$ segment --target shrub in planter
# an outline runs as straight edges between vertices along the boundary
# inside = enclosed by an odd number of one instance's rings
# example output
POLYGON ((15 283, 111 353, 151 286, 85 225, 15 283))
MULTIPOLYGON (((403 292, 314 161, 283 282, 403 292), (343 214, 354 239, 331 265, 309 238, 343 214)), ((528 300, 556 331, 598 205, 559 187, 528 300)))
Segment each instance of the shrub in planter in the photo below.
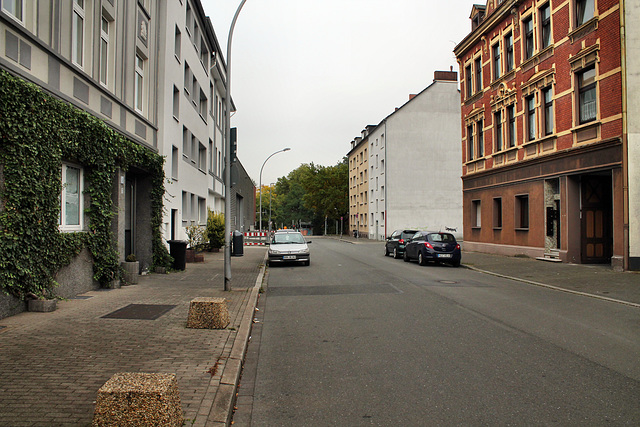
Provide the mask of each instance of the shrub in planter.
POLYGON ((206 237, 209 242, 209 249, 212 251, 218 251, 223 246, 225 241, 224 236, 225 229, 224 214, 220 213, 209 210, 208 215, 206 233, 206 237))

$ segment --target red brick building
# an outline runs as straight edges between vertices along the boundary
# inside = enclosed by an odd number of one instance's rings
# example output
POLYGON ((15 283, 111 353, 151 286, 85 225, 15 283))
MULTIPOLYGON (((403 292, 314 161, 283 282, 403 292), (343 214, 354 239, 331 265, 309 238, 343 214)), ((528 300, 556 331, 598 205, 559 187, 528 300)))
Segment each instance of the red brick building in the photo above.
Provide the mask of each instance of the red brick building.
POLYGON ((585 263, 609 263, 618 268, 628 268, 628 221, 625 203, 626 182, 623 158, 625 137, 623 129, 623 98, 621 40, 621 8, 618 0, 488 0, 486 5, 474 5, 471 15, 471 32, 454 50, 460 66, 463 152, 463 193, 465 249, 509 255, 524 254, 535 257, 556 258, 566 262, 585 263))

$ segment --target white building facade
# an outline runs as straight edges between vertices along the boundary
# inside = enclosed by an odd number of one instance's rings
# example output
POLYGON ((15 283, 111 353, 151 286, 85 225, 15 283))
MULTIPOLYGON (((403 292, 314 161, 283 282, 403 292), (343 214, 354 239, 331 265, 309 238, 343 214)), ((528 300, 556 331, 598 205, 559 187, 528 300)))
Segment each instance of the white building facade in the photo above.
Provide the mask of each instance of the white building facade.
POLYGON ((409 101, 386 118, 368 134, 369 154, 369 239, 384 240, 396 229, 409 228, 439 231, 452 230, 457 238, 462 238, 462 208, 461 157, 460 102, 456 72, 436 72, 434 82, 420 93, 411 96, 409 101))
POLYGON ((225 152, 224 135, 224 100, 226 96, 226 67, 221 50, 210 20, 205 15, 200 0, 179 0, 159 3, 159 14, 164 28, 159 49, 163 66, 159 72, 159 114, 162 119, 159 124, 160 153, 166 157, 165 168, 166 183, 165 212, 163 223, 166 240, 186 240, 186 227, 193 225, 206 226, 208 209, 224 212, 224 187, 222 179, 225 152))

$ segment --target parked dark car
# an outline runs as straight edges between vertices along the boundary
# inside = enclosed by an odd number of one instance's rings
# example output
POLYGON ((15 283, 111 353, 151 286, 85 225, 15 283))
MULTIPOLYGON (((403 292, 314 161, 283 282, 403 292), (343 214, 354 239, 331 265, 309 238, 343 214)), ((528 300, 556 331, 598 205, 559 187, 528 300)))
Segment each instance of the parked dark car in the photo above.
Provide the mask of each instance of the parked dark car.
POLYGON ((384 255, 387 256, 392 254, 394 258, 399 259, 403 254, 405 250, 405 245, 408 240, 417 233, 417 230, 412 230, 408 229, 406 230, 397 230, 392 233, 387 239, 385 246, 384 255))
POLYGON ((420 265, 425 265, 430 261, 450 264, 455 267, 459 266, 461 262, 461 248, 452 234, 441 232, 435 232, 421 231, 416 233, 405 245, 405 251, 403 257, 404 261, 417 260, 420 265))

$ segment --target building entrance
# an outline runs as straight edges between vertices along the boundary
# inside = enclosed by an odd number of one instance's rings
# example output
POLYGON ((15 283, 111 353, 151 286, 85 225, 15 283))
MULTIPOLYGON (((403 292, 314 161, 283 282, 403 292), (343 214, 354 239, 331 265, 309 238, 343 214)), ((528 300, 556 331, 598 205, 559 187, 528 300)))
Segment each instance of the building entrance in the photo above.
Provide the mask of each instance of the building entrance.
POLYGON ((584 175, 581 179, 581 205, 582 209, 581 224, 581 262, 587 264, 610 263, 612 255, 612 207, 611 174, 605 175, 584 175))

